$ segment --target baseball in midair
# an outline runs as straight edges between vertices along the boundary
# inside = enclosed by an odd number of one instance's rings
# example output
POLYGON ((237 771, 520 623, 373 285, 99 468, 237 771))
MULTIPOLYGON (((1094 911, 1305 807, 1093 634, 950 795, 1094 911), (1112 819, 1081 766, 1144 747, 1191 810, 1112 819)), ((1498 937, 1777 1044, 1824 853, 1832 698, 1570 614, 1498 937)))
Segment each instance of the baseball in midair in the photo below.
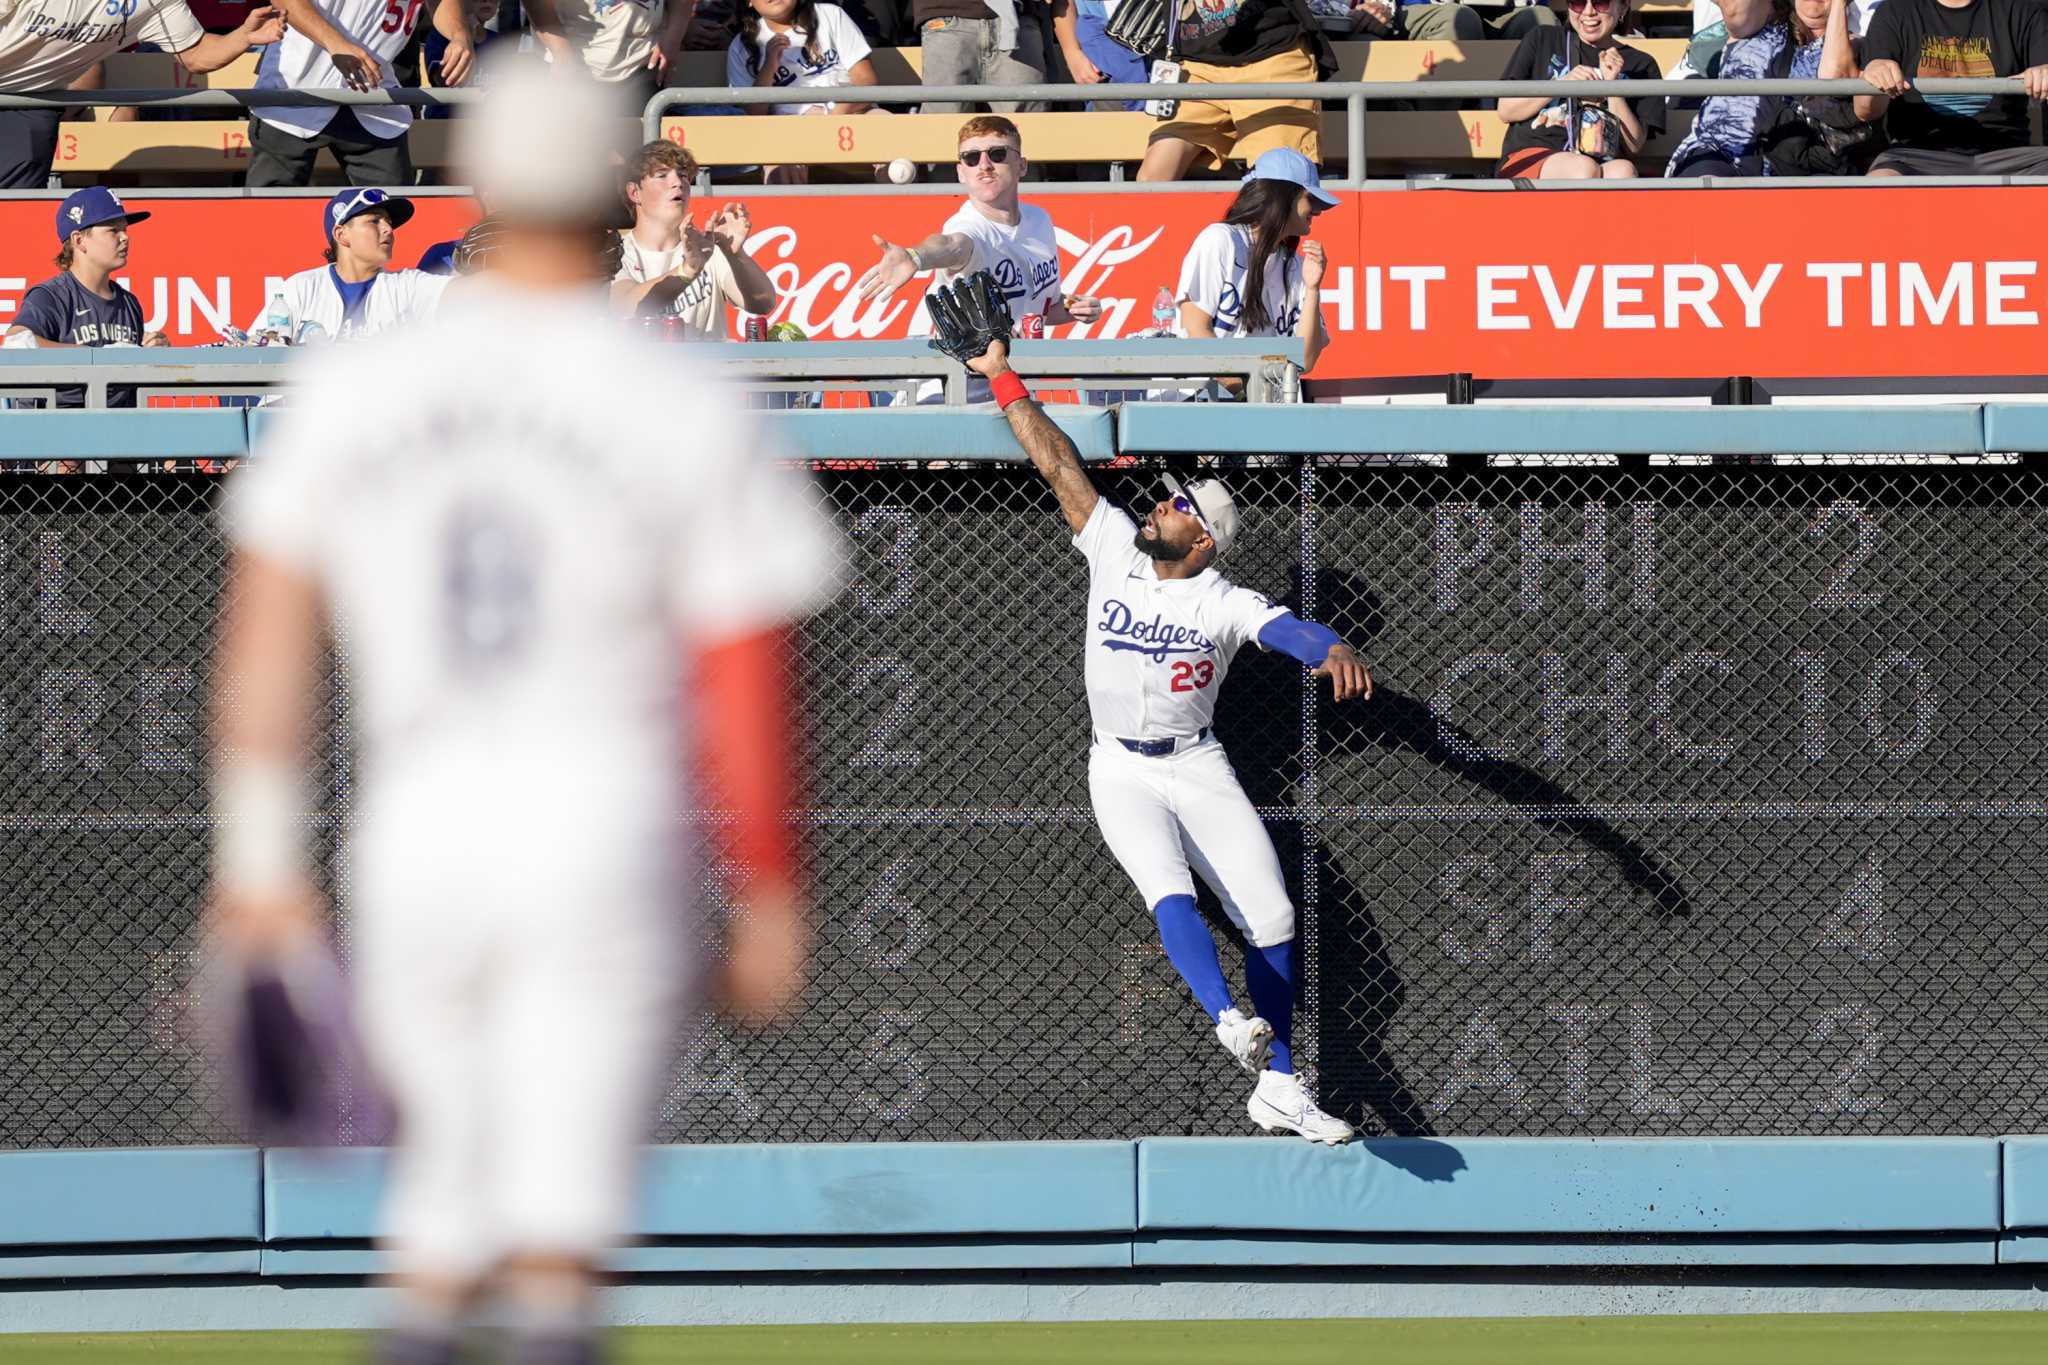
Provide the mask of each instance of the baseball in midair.
POLYGON ((890 183, 901 185, 912 183, 917 177, 917 168, 911 160, 899 157, 891 161, 886 169, 890 183))

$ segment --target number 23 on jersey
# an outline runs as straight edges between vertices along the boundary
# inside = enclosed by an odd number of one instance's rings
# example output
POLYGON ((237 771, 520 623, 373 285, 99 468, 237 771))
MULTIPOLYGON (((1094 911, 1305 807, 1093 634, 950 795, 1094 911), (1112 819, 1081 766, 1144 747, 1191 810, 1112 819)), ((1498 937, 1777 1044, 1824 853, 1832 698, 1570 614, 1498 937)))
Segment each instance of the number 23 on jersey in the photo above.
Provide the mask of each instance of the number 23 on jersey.
POLYGON ((1196 660, 1179 660, 1172 665, 1170 690, 1174 692, 1198 691, 1210 685, 1215 676, 1215 665, 1210 659, 1196 660))

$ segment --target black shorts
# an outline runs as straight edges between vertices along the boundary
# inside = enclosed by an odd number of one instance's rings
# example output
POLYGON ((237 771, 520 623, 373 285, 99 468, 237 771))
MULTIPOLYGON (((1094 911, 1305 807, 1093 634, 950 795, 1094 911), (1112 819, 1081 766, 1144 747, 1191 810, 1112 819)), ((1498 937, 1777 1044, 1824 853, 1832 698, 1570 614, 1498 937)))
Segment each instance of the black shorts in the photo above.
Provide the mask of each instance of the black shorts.
POLYGON ((46 187, 56 150, 61 109, 0 109, 0 189, 40 189, 46 187))

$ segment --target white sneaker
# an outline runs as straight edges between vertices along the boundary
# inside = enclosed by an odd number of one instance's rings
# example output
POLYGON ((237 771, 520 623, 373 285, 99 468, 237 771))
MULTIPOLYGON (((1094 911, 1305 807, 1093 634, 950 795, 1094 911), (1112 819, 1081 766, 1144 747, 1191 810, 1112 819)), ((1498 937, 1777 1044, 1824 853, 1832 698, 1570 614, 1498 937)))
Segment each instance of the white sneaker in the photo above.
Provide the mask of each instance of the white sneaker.
POLYGON ((1247 1113, 1254 1123, 1267 1132, 1286 1130, 1311 1141, 1335 1145, 1347 1142, 1355 1136, 1355 1130, 1347 1123, 1325 1112, 1309 1099, 1297 1076, 1265 1069, 1260 1073, 1257 1087, 1247 1102, 1247 1113))
POLYGON ((1246 1072, 1257 1075, 1266 1067, 1270 1059, 1273 1030, 1270 1024, 1262 1018, 1255 1016, 1248 1018, 1238 1009, 1232 1008, 1221 1013, 1215 1029, 1217 1038, 1246 1072))

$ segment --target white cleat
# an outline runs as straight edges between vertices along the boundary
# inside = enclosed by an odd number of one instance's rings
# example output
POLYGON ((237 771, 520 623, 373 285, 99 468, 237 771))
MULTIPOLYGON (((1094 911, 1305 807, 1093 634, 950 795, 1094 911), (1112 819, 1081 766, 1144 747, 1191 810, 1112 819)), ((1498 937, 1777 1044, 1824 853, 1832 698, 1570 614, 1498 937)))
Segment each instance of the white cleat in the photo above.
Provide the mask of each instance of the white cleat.
POLYGON ((1221 1013, 1215 1028, 1217 1039, 1247 1073, 1258 1075, 1270 1061, 1273 1030, 1268 1021, 1256 1016, 1248 1017, 1233 1007, 1221 1013))
POLYGON ((1356 1135, 1352 1126, 1320 1109, 1309 1097, 1295 1075, 1266 1070, 1260 1073, 1257 1087, 1247 1102, 1247 1114, 1266 1133, 1284 1129, 1308 1140, 1335 1146, 1347 1142, 1356 1135))

